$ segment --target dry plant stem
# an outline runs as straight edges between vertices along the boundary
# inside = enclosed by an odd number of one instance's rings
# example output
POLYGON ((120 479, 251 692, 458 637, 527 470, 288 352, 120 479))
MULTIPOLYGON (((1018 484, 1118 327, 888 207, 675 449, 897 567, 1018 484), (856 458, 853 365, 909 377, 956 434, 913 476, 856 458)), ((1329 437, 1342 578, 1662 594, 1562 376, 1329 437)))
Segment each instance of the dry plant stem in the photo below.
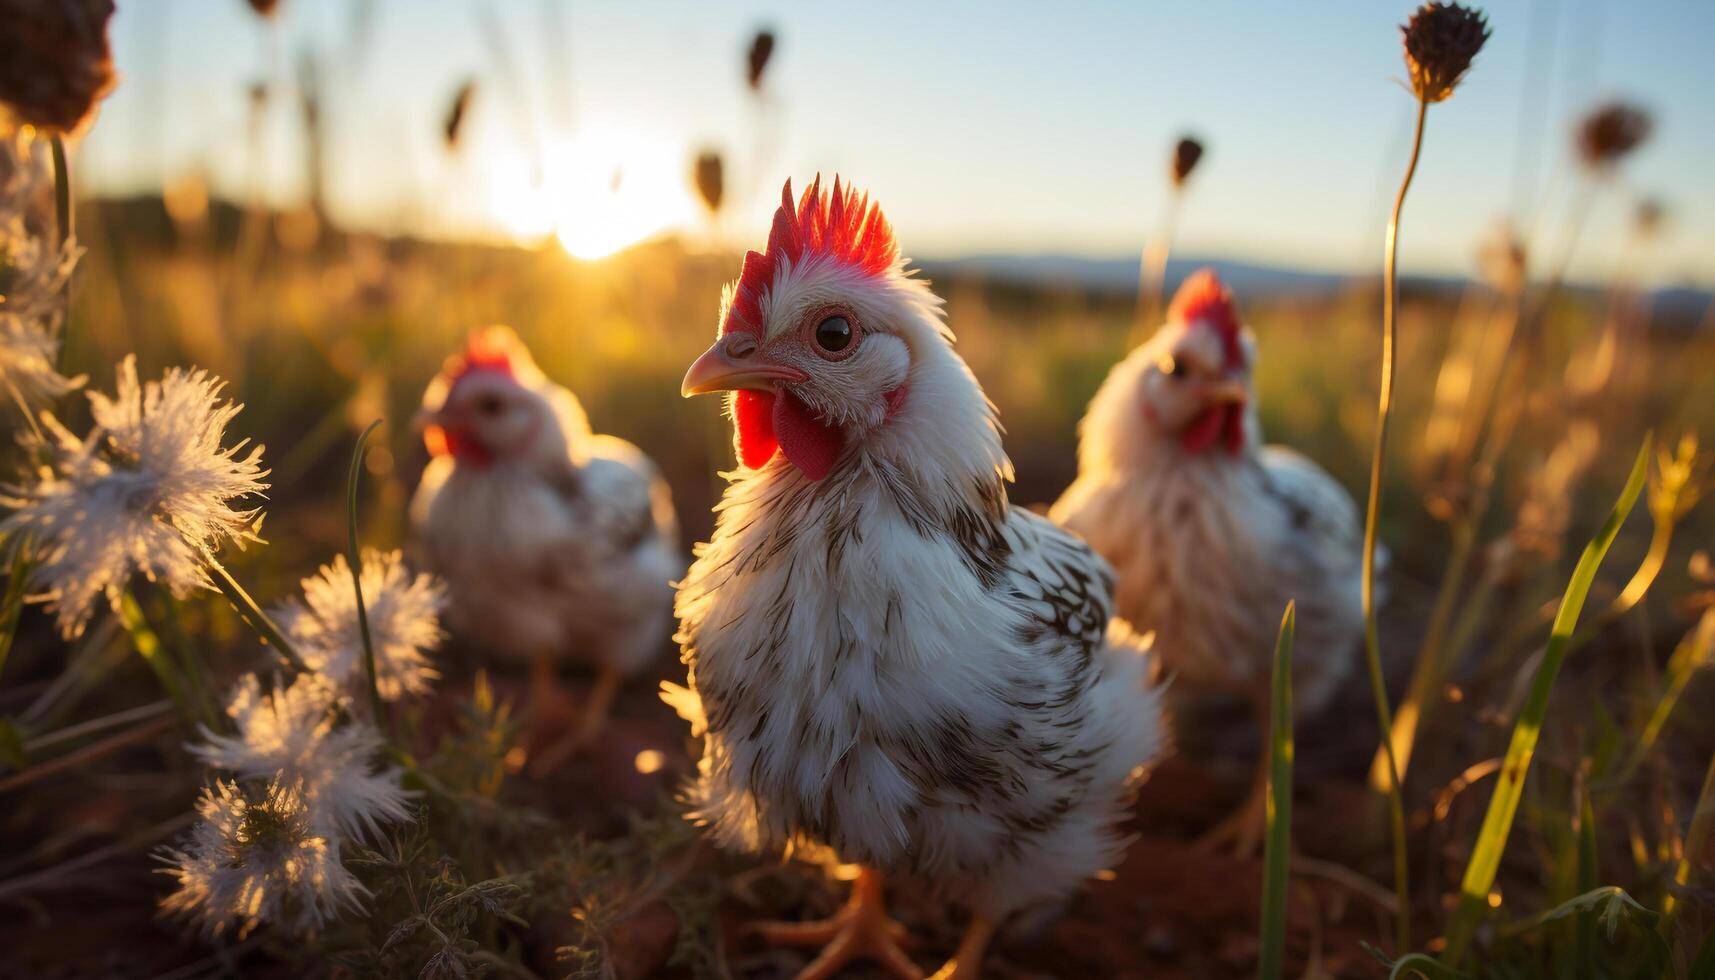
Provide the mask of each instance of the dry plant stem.
POLYGON ((294 674, 307 672, 309 668, 279 629, 253 599, 212 554, 205 551, 204 558, 216 586, 228 599, 245 623, 273 648, 282 661, 294 674))
POLYGON ((1611 793, 1619 793, 1631 781, 1654 746, 1693 675, 1708 661, 1711 649, 1715 647, 1715 607, 1704 613, 1698 624, 1693 627, 1680 642, 1669 662, 1667 684, 1633 748, 1609 789, 1611 793))
POLYGON ((67 741, 71 741, 132 722, 150 719, 172 710, 172 701, 158 701, 76 724, 29 740, 24 747, 28 754, 67 741))
MULTIPOLYGON (((1708 847, 1712 833, 1715 833, 1715 755, 1712 755, 1692 816, 1683 851, 1675 868, 1674 882, 1683 889, 1689 882, 1692 869, 1708 847)), ((1673 889, 1669 889, 1665 894, 1660 928, 1663 936, 1671 938, 1680 908, 1673 889)))
POLYGON ((58 865, 0 882, 0 902, 37 891, 67 884, 68 876, 144 846, 151 845, 167 838, 192 824, 197 816, 192 813, 184 813, 147 828, 105 847, 89 851, 58 865))
POLYGON ((20 771, 0 781, 0 793, 11 791, 34 783, 48 776, 78 767, 117 750, 147 739, 172 727, 176 721, 170 717, 162 717, 113 735, 72 752, 20 771))
POLYGON ((1429 102, 1419 99, 1412 150, 1393 208, 1386 235, 1382 369, 1375 442, 1372 457, 1364 539, 1361 598, 1365 623, 1365 653, 1382 745, 1387 757, 1388 782, 1386 786, 1392 841, 1395 891, 1401 908, 1396 920, 1397 953, 1404 954, 1410 947, 1410 898, 1405 816, 1399 772, 1390 737, 1393 727, 1382 668, 1376 612, 1375 567, 1381 491, 1396 366, 1397 270, 1397 242, 1401 212, 1420 157, 1429 102))

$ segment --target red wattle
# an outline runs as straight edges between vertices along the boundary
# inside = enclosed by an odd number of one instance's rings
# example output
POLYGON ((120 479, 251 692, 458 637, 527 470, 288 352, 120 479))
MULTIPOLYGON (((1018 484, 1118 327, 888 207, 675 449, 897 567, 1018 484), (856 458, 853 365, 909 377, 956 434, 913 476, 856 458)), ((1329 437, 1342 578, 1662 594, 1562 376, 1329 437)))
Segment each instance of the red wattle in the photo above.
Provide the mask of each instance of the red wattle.
POLYGON ((1230 405, 1226 408, 1223 429, 1224 440, 1226 448, 1230 455, 1237 456, 1241 454, 1244 442, 1243 419, 1243 412, 1240 405, 1230 405))
POLYGON ((783 392, 774 399, 773 429, 781 449, 791 463, 812 480, 821 480, 831 471, 843 448, 844 436, 841 430, 817 417, 805 404, 789 392, 783 392))
POLYGON ((1224 408, 1217 406, 1212 406, 1203 410, 1193 418, 1181 433, 1182 447, 1189 453, 1200 454, 1212 447, 1220 436, 1224 427, 1224 408))
POLYGON ((771 393, 748 390, 740 390, 735 393, 734 414, 738 453, 742 464, 747 468, 760 469, 772 458, 779 447, 775 432, 774 411, 775 396, 771 393))
POLYGON ((1200 412, 1182 432, 1181 437, 1182 448, 1193 454, 1200 454, 1213 448, 1219 441, 1230 454, 1237 455, 1242 451, 1244 439, 1242 406, 1232 404, 1209 406, 1200 412))

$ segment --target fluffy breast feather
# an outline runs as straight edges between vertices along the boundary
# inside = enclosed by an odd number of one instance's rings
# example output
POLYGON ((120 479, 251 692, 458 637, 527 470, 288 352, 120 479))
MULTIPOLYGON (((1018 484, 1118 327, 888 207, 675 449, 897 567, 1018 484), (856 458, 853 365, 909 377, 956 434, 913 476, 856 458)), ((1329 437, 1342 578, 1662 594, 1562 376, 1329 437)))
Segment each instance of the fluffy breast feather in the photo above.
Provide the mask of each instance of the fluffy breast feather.
POLYGON ((669 690, 669 700, 706 736, 700 774, 691 794, 702 818, 728 844, 759 850, 805 841, 829 845, 846 860, 935 881, 993 912, 1065 892, 1118 855, 1113 829, 1129 777, 1161 748, 1159 705, 1146 679, 1148 654, 1123 627, 1109 634, 1111 572, 1084 544, 1042 519, 1007 505, 997 474, 969 485, 926 486, 879 456, 857 454, 820 483, 805 480, 778 460, 761 472, 739 476, 724 499, 715 536, 699 553, 679 593, 680 634, 691 687, 669 690))
POLYGON ((452 625, 500 653, 516 657, 577 657, 633 670, 655 653, 666 631, 671 599, 670 581, 682 568, 676 554, 677 531, 667 488, 645 456, 628 442, 595 436, 584 445, 581 462, 547 466, 507 462, 483 468, 457 467, 447 457, 433 461, 413 503, 413 523, 430 564, 452 585, 452 625))
POLYGON ((1116 611, 1142 629, 1157 631, 1168 672, 1192 686, 1251 686, 1267 678, 1278 616, 1289 599, 1298 602, 1295 704, 1299 713, 1310 714, 1324 704, 1355 664, 1362 623, 1359 590, 1361 529, 1351 497, 1313 462, 1288 448, 1271 447, 1239 459, 1164 459, 1155 467, 1084 471, 1050 512, 1051 518, 1076 532, 1113 563, 1117 571, 1116 611))

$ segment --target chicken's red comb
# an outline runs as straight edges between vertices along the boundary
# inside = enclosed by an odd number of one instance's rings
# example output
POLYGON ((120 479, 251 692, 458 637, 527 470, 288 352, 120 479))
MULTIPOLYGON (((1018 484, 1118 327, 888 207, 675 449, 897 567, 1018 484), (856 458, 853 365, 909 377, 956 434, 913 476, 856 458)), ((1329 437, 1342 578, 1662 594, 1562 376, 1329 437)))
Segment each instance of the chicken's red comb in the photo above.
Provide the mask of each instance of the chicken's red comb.
POLYGON ((796 262, 807 256, 828 256, 871 275, 882 275, 899 262, 899 247, 892 228, 878 205, 836 176, 831 192, 822 188, 819 174, 794 205, 790 178, 784 185, 781 206, 776 210, 765 252, 748 251, 721 333, 737 330, 762 332, 760 301, 782 259, 796 262))
POLYGON ((1168 310, 1167 319, 1169 323, 1186 325, 1202 322, 1212 326, 1220 336, 1228 367, 1242 364, 1243 350, 1240 341, 1241 326, 1232 295, 1212 268, 1202 268, 1187 278, 1176 293, 1168 310))
POLYGON ((465 376, 477 371, 496 372, 516 381, 521 366, 530 363, 530 355, 517 336, 509 327, 493 326, 474 330, 468 335, 463 351, 448 358, 441 375, 450 387, 465 376))

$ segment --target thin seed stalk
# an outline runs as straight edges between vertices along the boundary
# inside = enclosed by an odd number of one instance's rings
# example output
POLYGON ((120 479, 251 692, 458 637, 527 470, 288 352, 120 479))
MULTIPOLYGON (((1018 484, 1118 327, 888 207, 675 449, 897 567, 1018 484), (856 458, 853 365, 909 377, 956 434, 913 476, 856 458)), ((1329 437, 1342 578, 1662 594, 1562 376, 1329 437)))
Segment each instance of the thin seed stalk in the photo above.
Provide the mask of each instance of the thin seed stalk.
POLYGON ((1171 193, 1163 215, 1158 238, 1145 243, 1140 269, 1139 292, 1127 345, 1127 351, 1147 338, 1149 329, 1157 322, 1161 312, 1165 283, 1166 268, 1179 222, 1184 192, 1182 187, 1175 187, 1171 193))
POLYGON ((295 674, 308 672, 309 668, 278 627, 221 563, 212 554, 205 551, 204 559, 215 585, 227 598, 243 621, 273 648, 286 667, 295 674))
POLYGON ((1420 97, 1411 152, 1407 168, 1395 200, 1386 235, 1382 367, 1375 441, 1372 455, 1363 549, 1361 599, 1365 625, 1365 654, 1382 743, 1387 755, 1387 795, 1391 830, 1396 898, 1400 906, 1395 926, 1399 953, 1403 955, 1410 947, 1410 910, 1409 869, 1403 796, 1391 739, 1393 723, 1382 669, 1376 611, 1375 568, 1381 491, 1396 368, 1397 274, 1397 247, 1399 223, 1405 199, 1419 163, 1429 102, 1420 97))
POLYGON ((361 582, 362 567, 358 531, 358 492, 359 478, 366 442, 382 421, 376 419, 361 433, 356 443, 348 473, 347 499, 348 505, 348 560, 352 577, 360 635, 363 648, 365 675, 372 716, 378 725, 383 723, 383 705, 379 692, 372 637, 361 582))
MULTIPOLYGON (((1500 411, 1501 393, 1506 384, 1509 366, 1521 385, 1528 385, 1540 341, 1540 326, 1565 279, 1568 266, 1582 234, 1594 189, 1586 184, 1575 200, 1565 226, 1561 251, 1545 286, 1534 302, 1526 303, 1527 284, 1519 284, 1505 344, 1474 438, 1482 443, 1482 453, 1472 472, 1472 496, 1454 532, 1454 543, 1416 665, 1389 742, 1396 759, 1397 771, 1403 776, 1408 767, 1417 729, 1422 726, 1439 680, 1457 660, 1462 643, 1447 643, 1449 635, 1458 636, 1462 630, 1448 631, 1448 620, 1473 556, 1476 540, 1489 506, 1498 469, 1524 411, 1522 400, 1500 411)), ((1379 748, 1371 765, 1370 783, 1379 790, 1385 786, 1387 760, 1379 748)), ((1467 614, 1464 622, 1473 629, 1477 621, 1467 614)))
POLYGON ((73 232, 73 213, 68 160, 62 136, 57 133, 50 138, 52 160, 55 180, 55 200, 56 230, 58 243, 62 248, 71 237, 73 232))
POLYGON ((1456 526, 1449 560, 1414 669, 1387 744, 1379 747, 1371 763, 1370 782, 1380 792, 1391 782, 1390 772, 1397 772, 1401 780, 1408 769, 1416 737, 1437 688, 1488 608, 1490 593, 1476 595, 1457 620, 1452 617, 1469 568, 1481 526, 1488 509, 1501 456, 1509 442, 1520 413, 1514 411, 1495 421, 1475 469, 1469 506, 1456 526), (1390 748, 1395 760, 1390 764, 1386 755, 1390 748))

